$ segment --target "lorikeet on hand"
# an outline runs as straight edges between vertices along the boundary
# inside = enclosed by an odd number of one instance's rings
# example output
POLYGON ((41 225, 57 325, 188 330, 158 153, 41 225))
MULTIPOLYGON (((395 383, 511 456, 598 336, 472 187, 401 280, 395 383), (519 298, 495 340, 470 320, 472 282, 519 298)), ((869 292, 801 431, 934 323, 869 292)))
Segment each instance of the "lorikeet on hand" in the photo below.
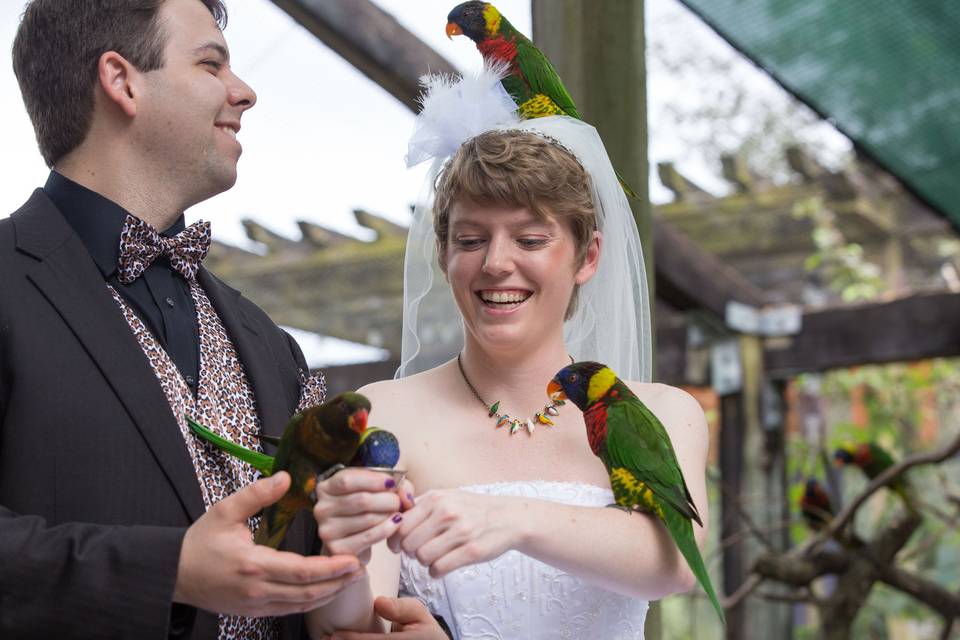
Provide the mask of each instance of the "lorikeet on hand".
MULTIPOLYGON (((836 449, 834 455, 834 461, 836 465, 841 466, 852 464, 860 468, 868 479, 872 480, 894 464, 894 460, 888 452, 878 445, 872 443, 847 444, 836 449)), ((899 494, 908 508, 913 508, 906 480, 902 475, 889 485, 890 489, 899 494)))
POLYGON ((819 531, 826 527, 835 514, 829 495, 823 486, 815 478, 807 478, 805 490, 800 499, 800 510, 808 526, 815 531, 819 531))
POLYGON ((294 415, 287 424, 283 435, 277 443, 278 449, 275 457, 247 449, 219 436, 187 417, 188 424, 195 433, 230 454, 247 462, 266 475, 286 470, 291 476, 291 486, 280 500, 264 509, 263 517, 254 537, 255 543, 278 548, 297 511, 312 508, 318 475, 347 464, 356 456, 366 426, 370 405, 369 400, 361 394, 346 392, 329 401, 294 415))
MULTIPOLYGON (((448 15, 446 29, 447 36, 465 35, 475 43, 487 64, 508 64, 509 75, 502 80, 501 84, 517 105, 520 117, 526 119, 555 115, 565 115, 578 120, 582 118, 556 70, 544 54, 525 36, 513 27, 505 17, 490 3, 474 0, 457 5, 448 15)), ((618 173, 616 174, 626 194, 634 198, 639 197, 618 173)))
POLYGON ((554 401, 568 399, 583 411, 590 447, 606 466, 617 505, 629 511, 641 511, 653 514, 661 520, 709 598, 721 620, 725 622, 725 616, 711 582, 694 536, 692 521, 703 527, 700 516, 687 487, 668 433, 662 423, 609 367, 595 362, 579 362, 566 366, 548 384, 547 393, 554 401))

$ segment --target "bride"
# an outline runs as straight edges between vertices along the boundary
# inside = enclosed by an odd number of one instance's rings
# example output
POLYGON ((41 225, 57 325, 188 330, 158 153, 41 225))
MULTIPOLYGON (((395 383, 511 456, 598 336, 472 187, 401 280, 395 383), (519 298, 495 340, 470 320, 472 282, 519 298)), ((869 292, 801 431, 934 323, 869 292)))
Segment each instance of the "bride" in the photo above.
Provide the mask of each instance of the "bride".
MULTIPOLYGON (((374 383, 361 390, 372 402, 371 423, 393 431, 403 446, 401 463, 418 494, 407 483, 398 490, 379 473, 348 469, 318 486, 317 514, 324 543, 332 553, 355 553, 366 561, 368 576, 308 619, 314 638, 338 629, 335 638, 380 639, 381 624, 371 604, 377 594, 376 613, 411 638, 446 638, 433 616, 443 619, 453 638, 642 638, 647 602, 693 587, 694 579, 663 526, 655 518, 604 507, 614 502, 605 469, 589 448, 582 415, 574 405, 550 405, 545 384, 571 360, 596 360, 610 365, 667 427, 693 499, 706 519, 705 465, 708 445, 705 418, 698 404, 682 390, 649 382, 650 323, 642 258, 631 211, 595 128, 562 115, 517 122, 511 108, 458 139, 444 142, 436 112, 463 112, 437 103, 445 90, 472 97, 470 88, 436 80, 426 101, 410 158, 435 157, 428 184, 432 194, 416 212, 407 249, 403 360, 398 379, 374 383)), ((487 84, 497 102, 495 75, 472 81, 487 84)), ((694 527, 701 545, 707 531, 694 527)))

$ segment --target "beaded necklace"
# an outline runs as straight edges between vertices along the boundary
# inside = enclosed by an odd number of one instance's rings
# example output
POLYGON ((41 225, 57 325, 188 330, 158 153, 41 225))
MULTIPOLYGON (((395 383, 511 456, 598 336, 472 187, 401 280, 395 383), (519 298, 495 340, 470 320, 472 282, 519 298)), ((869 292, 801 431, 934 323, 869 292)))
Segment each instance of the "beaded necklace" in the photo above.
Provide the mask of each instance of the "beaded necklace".
MULTIPOLYGON (((553 427, 554 423, 551 418, 559 416, 559 408, 565 404, 565 400, 555 400, 548 404, 540 411, 522 421, 511 417, 505 413, 499 413, 499 399, 490 405, 483 399, 467 377, 461 362, 461 354, 458 353, 457 362, 459 370, 464 381, 469 389, 488 412, 488 417, 494 418, 496 429, 510 424, 509 431, 511 436, 524 427, 530 435, 534 433, 536 426, 540 424, 553 427)), ((575 362, 570 356, 571 363, 575 362)))

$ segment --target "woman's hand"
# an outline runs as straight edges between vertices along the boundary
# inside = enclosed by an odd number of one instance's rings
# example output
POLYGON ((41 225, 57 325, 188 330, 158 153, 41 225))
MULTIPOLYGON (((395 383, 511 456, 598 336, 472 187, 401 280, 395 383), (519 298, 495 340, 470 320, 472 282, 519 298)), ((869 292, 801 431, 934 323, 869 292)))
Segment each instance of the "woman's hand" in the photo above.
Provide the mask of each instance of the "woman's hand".
POLYGON ((370 547, 396 533, 403 519, 401 512, 412 507, 413 486, 406 480, 398 486, 393 478, 387 474, 361 469, 349 468, 339 472, 316 486, 317 501, 312 512, 318 524, 318 534, 324 544, 324 552, 332 555, 347 554, 356 556, 364 565, 370 560, 370 547))
POLYGON ((385 634, 342 631, 338 631, 332 636, 332 640, 449 640, 449 637, 425 606, 419 601, 413 598, 394 598, 378 597, 374 604, 375 611, 382 618, 391 623, 390 635, 385 634))
POLYGON ((416 506, 404 514, 402 523, 387 543, 392 550, 414 557, 428 569, 431 576, 437 579, 458 568, 490 560, 519 545, 525 533, 522 515, 527 502, 520 498, 482 495, 456 490, 440 490, 429 492, 417 498, 416 506))

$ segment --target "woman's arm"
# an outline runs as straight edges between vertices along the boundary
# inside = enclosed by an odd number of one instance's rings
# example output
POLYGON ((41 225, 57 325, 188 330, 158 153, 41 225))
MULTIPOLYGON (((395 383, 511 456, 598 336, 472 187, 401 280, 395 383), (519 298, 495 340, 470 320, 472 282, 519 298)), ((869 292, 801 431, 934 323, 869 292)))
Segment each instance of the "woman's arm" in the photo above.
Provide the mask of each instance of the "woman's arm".
MULTIPOLYGON (((458 491, 436 491, 417 498, 417 506, 405 516, 398 532, 390 540, 391 547, 415 555, 437 578, 459 567, 489 560, 512 548, 612 591, 646 599, 654 599, 691 588, 695 580, 664 526, 651 515, 626 513, 616 509, 570 506, 547 501, 515 497, 485 496, 458 491)), ((705 522, 708 517, 705 482, 705 469, 708 446, 708 432, 702 410, 692 397, 678 389, 659 385, 657 391, 647 404, 666 426, 690 492, 705 522)), ((707 531, 694 523, 695 537, 701 545, 707 531)))

